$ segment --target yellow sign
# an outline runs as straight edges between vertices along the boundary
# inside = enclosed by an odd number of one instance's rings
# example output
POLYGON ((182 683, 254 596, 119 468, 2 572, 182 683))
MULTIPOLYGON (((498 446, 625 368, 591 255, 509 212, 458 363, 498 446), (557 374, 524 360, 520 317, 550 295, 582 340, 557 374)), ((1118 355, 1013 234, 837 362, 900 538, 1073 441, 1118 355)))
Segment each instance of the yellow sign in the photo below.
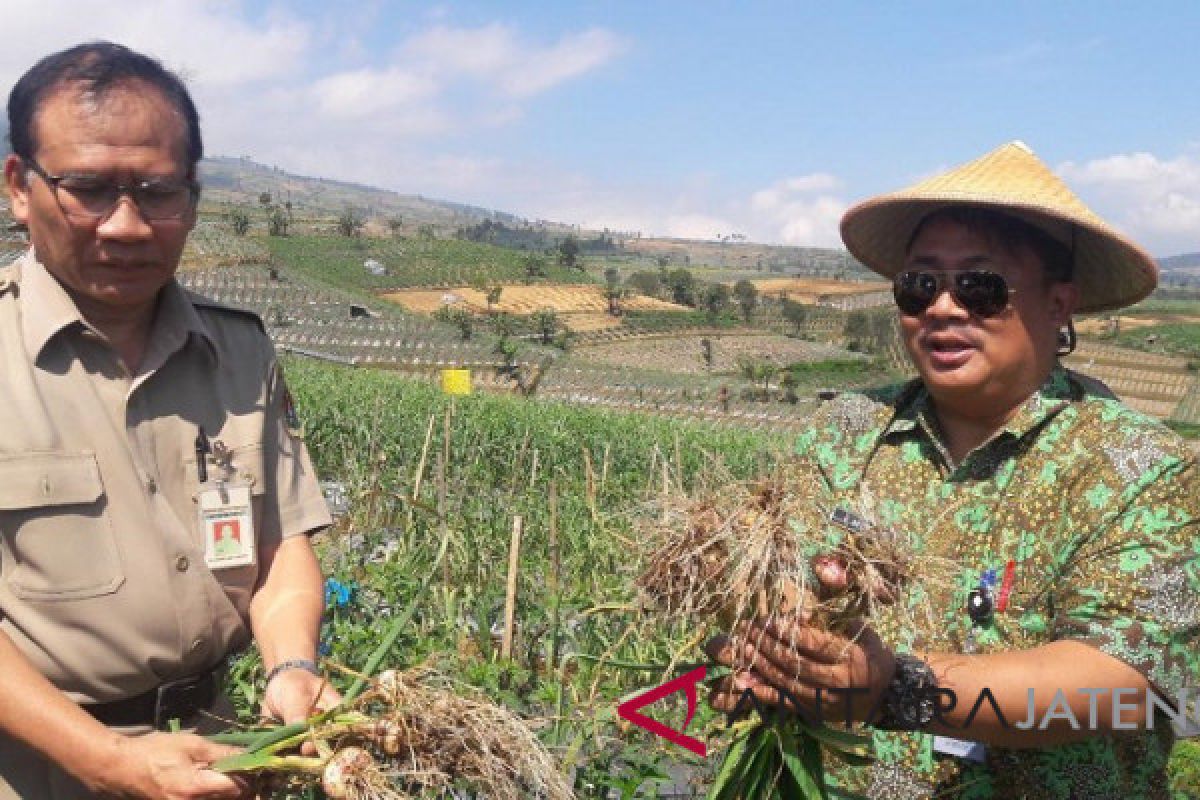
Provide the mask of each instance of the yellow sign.
POLYGON ((441 374, 441 380, 443 392, 449 395, 470 395, 472 390, 471 381, 471 373, 469 369, 442 369, 441 374))

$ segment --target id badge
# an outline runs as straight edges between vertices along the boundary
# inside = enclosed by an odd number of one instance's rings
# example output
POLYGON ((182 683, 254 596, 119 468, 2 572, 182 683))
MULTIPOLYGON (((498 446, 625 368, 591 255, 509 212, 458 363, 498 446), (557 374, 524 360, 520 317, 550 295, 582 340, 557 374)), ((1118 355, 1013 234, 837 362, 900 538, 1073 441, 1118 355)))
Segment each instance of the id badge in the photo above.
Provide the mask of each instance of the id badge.
POLYGON ((935 735, 933 743, 933 752, 949 755, 969 761, 983 763, 986 759, 986 745, 976 741, 963 740, 945 736, 935 735))
POLYGON ((251 565, 255 563, 255 538, 250 487, 244 483, 226 482, 216 486, 202 488, 198 497, 200 525, 205 545, 205 562, 209 569, 217 570, 251 565))

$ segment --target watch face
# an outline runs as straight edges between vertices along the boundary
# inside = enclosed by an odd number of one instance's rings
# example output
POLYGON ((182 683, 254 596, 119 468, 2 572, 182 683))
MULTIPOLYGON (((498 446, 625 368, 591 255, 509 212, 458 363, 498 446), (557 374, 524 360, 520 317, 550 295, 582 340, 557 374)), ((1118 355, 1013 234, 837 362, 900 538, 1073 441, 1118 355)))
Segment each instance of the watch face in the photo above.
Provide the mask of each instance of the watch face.
POLYGON ((980 625, 984 624, 991 619, 995 607, 990 593, 986 588, 977 588, 969 594, 967 604, 967 614, 975 624, 980 625))

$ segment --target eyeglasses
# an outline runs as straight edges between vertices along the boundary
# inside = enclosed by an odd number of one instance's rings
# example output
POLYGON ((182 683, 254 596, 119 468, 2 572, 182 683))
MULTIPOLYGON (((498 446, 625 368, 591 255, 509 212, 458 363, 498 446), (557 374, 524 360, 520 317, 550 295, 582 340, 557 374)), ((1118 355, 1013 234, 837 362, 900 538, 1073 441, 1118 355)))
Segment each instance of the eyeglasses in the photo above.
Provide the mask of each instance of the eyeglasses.
POLYGON ((175 220, 182 217, 192 209, 199 194, 199 183, 189 179, 143 179, 130 184, 119 184, 96 175, 82 174, 50 175, 33 158, 24 158, 24 162, 52 189, 60 209, 68 218, 83 222, 96 222, 111 216, 122 194, 131 197, 143 219, 149 222, 175 220))
POLYGON ((1008 305, 1008 297, 1016 291, 1009 288, 1004 277, 997 273, 985 270, 943 271, 925 271, 911 270, 900 273, 894 278, 893 293, 895 301, 901 313, 907 316, 916 316, 927 310, 943 290, 948 288, 957 304, 972 314, 982 317, 990 317, 1001 313, 1008 305))

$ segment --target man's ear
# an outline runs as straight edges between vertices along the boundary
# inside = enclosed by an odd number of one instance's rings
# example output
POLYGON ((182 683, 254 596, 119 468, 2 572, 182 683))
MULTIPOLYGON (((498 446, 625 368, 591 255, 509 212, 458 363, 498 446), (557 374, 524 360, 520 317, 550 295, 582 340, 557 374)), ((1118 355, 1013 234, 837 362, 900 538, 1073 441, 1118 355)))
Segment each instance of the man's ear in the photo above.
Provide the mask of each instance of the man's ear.
POLYGON ((27 223, 30 205, 26 166, 22 159, 15 154, 9 154, 4 160, 4 172, 9 195, 12 215, 20 223, 27 223))
POLYGON ((1072 282, 1054 282, 1049 285, 1050 310, 1051 316, 1056 325, 1060 327, 1065 326, 1070 320, 1079 302, 1080 293, 1076 284, 1072 282))

